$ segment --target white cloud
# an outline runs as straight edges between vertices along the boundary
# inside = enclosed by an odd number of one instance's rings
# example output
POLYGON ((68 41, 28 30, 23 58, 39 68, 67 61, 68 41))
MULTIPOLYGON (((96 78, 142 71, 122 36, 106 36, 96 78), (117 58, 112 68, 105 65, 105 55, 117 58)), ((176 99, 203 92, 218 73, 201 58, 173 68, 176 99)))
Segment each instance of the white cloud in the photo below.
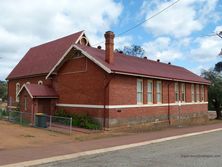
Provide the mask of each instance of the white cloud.
POLYGON ((198 62, 204 63, 213 62, 217 61, 218 57, 218 55, 222 47, 222 41, 219 37, 215 36, 216 37, 205 37, 199 38, 193 42, 197 44, 197 47, 191 50, 190 53, 191 53, 189 57, 198 62))
MULTIPOLYGON (((180 1, 172 7, 168 9, 168 10, 145 23, 144 26, 147 31, 155 34, 156 35, 171 35, 175 37, 182 37, 189 36, 193 32, 197 31, 202 30, 205 25, 210 21, 214 20, 218 20, 218 14, 214 11, 216 7, 218 0, 186 0, 184 1, 180 1)), ((146 19, 159 11, 176 1, 173 0, 167 1, 148 1, 148 0, 143 3, 141 14, 145 14, 146 19)))
POLYGON ((144 43, 142 47, 145 49, 145 53, 149 59, 154 59, 152 60, 160 59, 160 61, 167 62, 171 62, 182 57, 182 53, 177 49, 175 45, 169 37, 160 37, 155 40, 151 42, 144 43))
POLYGON ((114 1, 115 0, 95 0, 91 1, 85 0, 74 0, 76 1, 68 0, 59 1, 49 0, 40 0, 36 1, 22 0, 18 1, 14 0, 8 1, 1 1, 0 4, 0 57, 2 57, 0 60, 0 79, 4 79, 12 68, 24 55, 27 50, 31 47, 57 38, 63 36, 82 30, 86 30, 87 35, 89 35, 90 42, 93 44, 104 40, 103 33, 110 29, 111 25, 118 23, 118 19, 123 9, 122 4, 114 1), (7 72, 1 72, 7 67, 7 72))

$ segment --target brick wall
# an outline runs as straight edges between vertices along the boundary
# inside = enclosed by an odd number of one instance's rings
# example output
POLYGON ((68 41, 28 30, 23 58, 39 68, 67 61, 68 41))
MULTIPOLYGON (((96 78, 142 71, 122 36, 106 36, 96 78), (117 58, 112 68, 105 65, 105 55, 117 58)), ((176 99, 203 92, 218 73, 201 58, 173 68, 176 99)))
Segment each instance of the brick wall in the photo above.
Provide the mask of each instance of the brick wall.
POLYGON ((64 64, 58 73, 57 78, 57 91, 59 95, 59 103, 72 104, 86 104, 103 105, 104 103, 104 87, 106 78, 105 77, 105 72, 99 67, 85 57, 81 57, 83 58, 73 59, 64 64), (86 64, 83 67, 82 64, 86 64))
MULTIPOLYGON (((129 105, 137 105, 137 79, 143 79, 143 105, 147 105, 147 83, 148 79, 144 78, 139 78, 130 76, 116 75, 110 82, 109 92, 110 105, 122 105, 123 108, 109 109, 109 127, 136 123, 143 122, 152 122, 157 120, 162 121, 168 121, 169 117, 174 123, 174 120, 182 119, 186 119, 190 117, 206 117, 208 109, 208 104, 206 103, 201 104, 197 103, 192 104, 191 97, 191 83, 185 83, 185 103, 182 103, 182 107, 175 103, 175 85, 173 81, 162 80, 162 104, 155 106, 148 106, 138 107, 140 106, 134 107, 129 105), (168 101, 169 100, 170 105, 168 108, 168 101), (126 106, 124 109, 124 105, 126 106)), ((157 105, 156 94, 156 84, 157 80, 153 78, 153 101, 154 105, 157 105)), ((178 82, 179 88, 179 97, 182 101, 181 83, 182 82, 178 82)), ((207 102, 207 86, 204 87, 205 96, 204 101, 207 102)), ((201 90, 199 85, 200 98, 201 100, 201 90)))
POLYGON ((45 80, 45 75, 42 76, 30 77, 18 79, 9 80, 8 83, 8 104, 11 99, 11 104, 9 104, 7 105, 13 106, 17 106, 16 97, 16 83, 19 83, 20 85, 20 89, 25 83, 29 82, 33 84, 37 84, 39 80, 43 81, 43 84, 46 85, 51 85, 51 80, 45 80))
POLYGON ((20 106, 20 111, 23 112, 31 112, 33 111, 33 107, 34 103, 33 103, 32 99, 28 93, 25 89, 23 89, 20 95, 20 103, 18 104, 20 104, 19 108, 20 106), (25 107, 25 97, 26 99, 26 110, 25 107))

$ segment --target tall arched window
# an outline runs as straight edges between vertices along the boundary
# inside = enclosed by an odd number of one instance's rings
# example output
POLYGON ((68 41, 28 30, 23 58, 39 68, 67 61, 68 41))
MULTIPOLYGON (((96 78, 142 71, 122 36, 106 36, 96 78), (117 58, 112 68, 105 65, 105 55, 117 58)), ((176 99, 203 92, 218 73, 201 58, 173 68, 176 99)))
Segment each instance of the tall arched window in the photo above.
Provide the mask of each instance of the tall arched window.
POLYGON ((16 83, 16 102, 20 102, 19 101, 18 93, 20 89, 20 83, 16 83))
POLYGON ((43 81, 39 80, 38 83, 40 85, 44 84, 43 83, 43 81))

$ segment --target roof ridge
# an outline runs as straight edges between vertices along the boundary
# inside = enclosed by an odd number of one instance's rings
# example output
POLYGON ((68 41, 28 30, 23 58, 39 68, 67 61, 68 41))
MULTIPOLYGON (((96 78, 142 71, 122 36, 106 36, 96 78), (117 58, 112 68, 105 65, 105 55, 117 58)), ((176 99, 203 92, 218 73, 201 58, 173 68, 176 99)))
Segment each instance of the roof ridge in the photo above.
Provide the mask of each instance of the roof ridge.
POLYGON ((63 36, 54 40, 51 40, 47 42, 34 46, 29 49, 33 49, 41 46, 46 45, 50 43, 52 43, 66 38, 70 37, 79 33, 82 34, 80 33, 84 32, 84 30, 80 31, 64 36, 63 36))

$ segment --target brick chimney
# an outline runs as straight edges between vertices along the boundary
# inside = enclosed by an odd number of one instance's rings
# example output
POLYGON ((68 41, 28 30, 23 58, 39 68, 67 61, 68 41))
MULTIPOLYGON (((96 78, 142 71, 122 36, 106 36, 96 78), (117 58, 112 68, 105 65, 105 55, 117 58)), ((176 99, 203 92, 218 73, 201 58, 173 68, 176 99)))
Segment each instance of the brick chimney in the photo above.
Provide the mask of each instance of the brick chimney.
POLYGON ((104 34, 105 38, 105 61, 110 64, 114 62, 114 36, 115 36, 113 32, 112 31, 108 31, 104 34))

